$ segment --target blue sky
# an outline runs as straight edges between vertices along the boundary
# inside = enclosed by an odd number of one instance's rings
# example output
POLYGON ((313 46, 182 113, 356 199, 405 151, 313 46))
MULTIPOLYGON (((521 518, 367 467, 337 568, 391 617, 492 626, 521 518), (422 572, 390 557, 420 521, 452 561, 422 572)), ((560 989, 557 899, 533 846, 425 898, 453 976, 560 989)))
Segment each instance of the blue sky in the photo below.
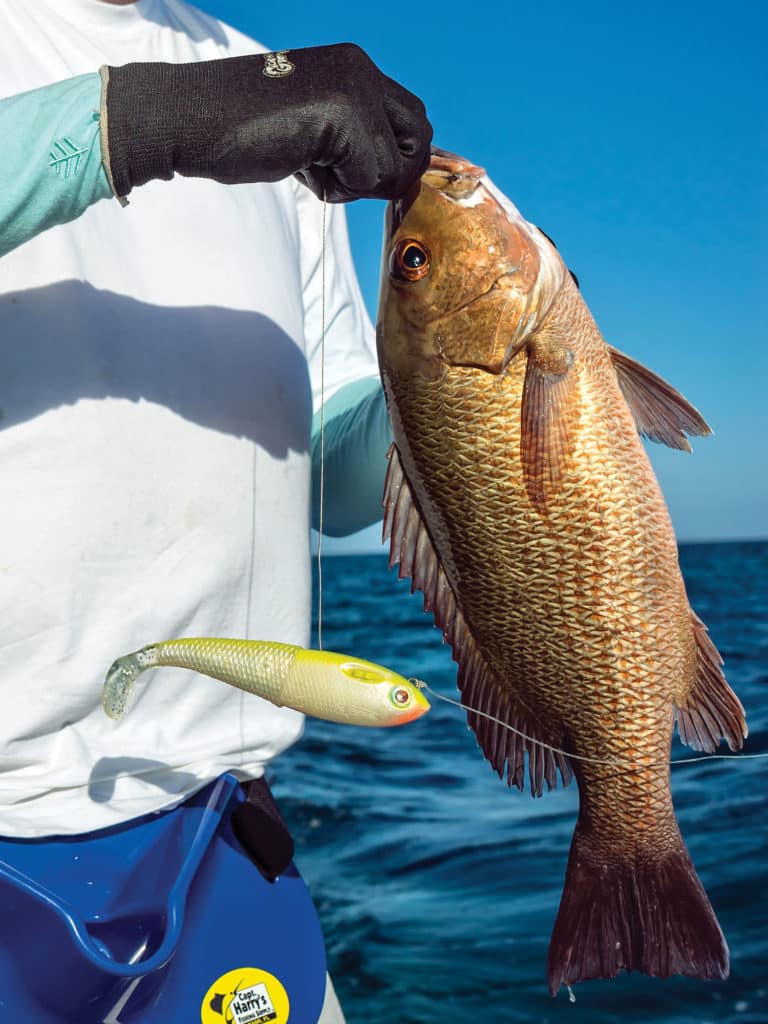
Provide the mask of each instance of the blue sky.
MULTIPOLYGON (((480 163, 527 217, 548 232, 580 279, 584 295, 606 339, 670 380, 701 410, 716 436, 695 441, 693 456, 649 447, 680 540, 768 537, 768 147, 768 13, 759 2, 650 2, 640 5, 583 2, 387 5, 254 4, 245 0, 198 0, 201 7, 276 49, 352 40, 362 45, 382 68, 424 99, 434 126, 436 143, 480 163)), ((361 201, 349 207, 350 232, 359 276, 371 315, 375 317, 383 206, 361 201)))

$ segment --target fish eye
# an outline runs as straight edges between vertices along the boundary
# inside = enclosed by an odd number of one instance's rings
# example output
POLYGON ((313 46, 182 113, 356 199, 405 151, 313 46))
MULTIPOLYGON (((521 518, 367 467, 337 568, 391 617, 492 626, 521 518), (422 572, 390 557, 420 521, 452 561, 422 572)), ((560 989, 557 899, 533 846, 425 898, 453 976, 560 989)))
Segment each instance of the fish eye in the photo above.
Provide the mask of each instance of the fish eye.
POLYGON ((390 258, 390 273, 398 279, 410 282, 417 281, 425 277, 430 271, 430 254, 426 247, 420 242, 414 239, 403 239, 397 244, 390 258))
POLYGON ((390 699, 394 705, 400 708, 406 708, 410 703, 412 698, 410 693, 404 686, 394 686, 390 692, 390 699))

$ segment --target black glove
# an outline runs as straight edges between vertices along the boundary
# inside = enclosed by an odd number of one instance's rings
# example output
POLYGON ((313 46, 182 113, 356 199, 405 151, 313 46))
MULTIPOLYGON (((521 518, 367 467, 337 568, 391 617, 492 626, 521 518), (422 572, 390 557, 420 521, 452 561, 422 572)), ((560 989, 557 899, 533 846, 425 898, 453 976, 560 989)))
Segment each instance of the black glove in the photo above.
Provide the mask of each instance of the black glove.
POLYGON ((170 179, 175 174, 210 178, 226 183, 276 181, 294 174, 318 196, 337 203, 361 197, 392 198, 403 194, 428 166, 432 130, 421 101, 382 73, 359 46, 343 44, 185 64, 137 63, 107 69, 106 102, 109 169, 118 196, 154 178, 170 179))

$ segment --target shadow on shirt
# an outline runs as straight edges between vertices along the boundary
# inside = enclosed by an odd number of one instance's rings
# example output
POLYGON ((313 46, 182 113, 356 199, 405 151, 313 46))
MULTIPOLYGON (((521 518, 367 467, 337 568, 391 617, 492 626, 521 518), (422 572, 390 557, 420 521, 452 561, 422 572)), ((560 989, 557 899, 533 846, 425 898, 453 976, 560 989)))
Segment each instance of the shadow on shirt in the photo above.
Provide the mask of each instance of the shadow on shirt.
POLYGON ((301 349, 277 323, 261 314, 212 306, 180 307, 150 305, 113 292, 99 290, 84 282, 69 280, 44 287, 0 294, 0 430, 25 422, 48 411, 86 399, 96 400, 114 398, 156 403, 201 426, 253 440, 276 458, 285 458, 289 451, 308 452, 311 421, 311 392, 307 362, 301 349))
POLYGON ((88 790, 90 799, 97 803, 108 803, 113 797, 117 778, 124 776, 142 776, 149 782, 174 795, 192 791, 201 785, 199 777, 191 773, 172 768, 165 762, 150 759, 131 757, 104 757, 97 760, 92 767, 89 779, 88 790))

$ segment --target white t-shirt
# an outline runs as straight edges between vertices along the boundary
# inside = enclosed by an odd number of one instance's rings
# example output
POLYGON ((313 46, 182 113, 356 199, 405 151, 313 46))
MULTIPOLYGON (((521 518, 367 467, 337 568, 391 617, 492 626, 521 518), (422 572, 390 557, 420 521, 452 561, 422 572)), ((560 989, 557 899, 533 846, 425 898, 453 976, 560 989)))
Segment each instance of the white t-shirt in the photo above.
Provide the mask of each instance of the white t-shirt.
MULTIPOLYGON (((274 185, 228 186, 179 177, 135 189, 125 210, 115 201, 99 202, 72 224, 55 227, 0 260, 0 450, 0 835, 28 836, 93 830, 175 803, 224 769, 252 777, 301 733, 302 717, 203 677, 170 668, 148 678, 127 716, 115 725, 99 706, 104 673, 114 658, 158 639, 200 635, 251 637, 306 644, 310 641, 309 440, 312 405, 319 402, 321 203, 292 179, 274 185)), ((144 0, 124 6, 92 0, 0 0, 0 97, 114 64, 138 60, 187 61, 253 52, 264 48, 179 0, 144 0)), ((342 207, 329 207, 326 276, 326 396, 346 382, 376 373, 374 342, 352 266, 342 207)))

